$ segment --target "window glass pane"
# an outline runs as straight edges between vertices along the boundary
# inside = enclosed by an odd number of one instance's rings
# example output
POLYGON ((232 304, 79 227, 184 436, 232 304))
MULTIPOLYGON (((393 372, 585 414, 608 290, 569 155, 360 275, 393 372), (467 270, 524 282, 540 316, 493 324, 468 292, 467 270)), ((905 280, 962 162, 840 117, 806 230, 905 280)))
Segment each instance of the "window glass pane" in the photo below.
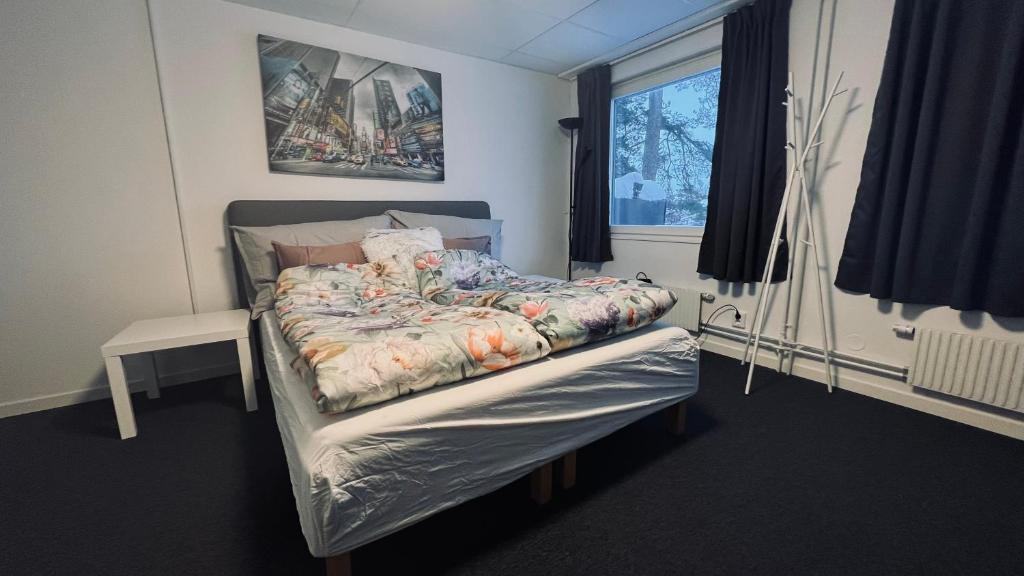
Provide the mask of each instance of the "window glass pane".
POLYGON ((611 225, 680 226, 705 226, 708 192, 717 116, 720 67, 658 87, 613 99, 612 109, 611 225))

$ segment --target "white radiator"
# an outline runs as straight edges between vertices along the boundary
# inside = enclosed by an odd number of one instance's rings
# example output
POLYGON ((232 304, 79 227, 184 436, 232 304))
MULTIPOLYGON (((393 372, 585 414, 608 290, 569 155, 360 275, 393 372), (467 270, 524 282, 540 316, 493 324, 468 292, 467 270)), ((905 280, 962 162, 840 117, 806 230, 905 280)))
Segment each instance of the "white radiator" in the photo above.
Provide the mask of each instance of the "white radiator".
POLYGON ((665 286, 677 296, 678 300, 674 307, 663 318, 663 320, 675 326, 681 327, 694 334, 696 334, 699 330, 701 307, 701 292, 696 290, 669 286, 665 286))
POLYGON ((1007 341, 923 328, 919 333, 915 358, 909 377, 912 385, 1024 413, 1024 343, 1007 341))

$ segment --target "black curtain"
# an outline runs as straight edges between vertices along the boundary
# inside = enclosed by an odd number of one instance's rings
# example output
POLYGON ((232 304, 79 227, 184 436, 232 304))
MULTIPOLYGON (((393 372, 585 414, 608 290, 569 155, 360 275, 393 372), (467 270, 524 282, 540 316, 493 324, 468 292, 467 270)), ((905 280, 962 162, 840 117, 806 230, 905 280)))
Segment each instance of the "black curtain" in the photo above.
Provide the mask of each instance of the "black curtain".
MULTIPOLYGON (((719 106, 708 201, 708 213, 696 271, 724 280, 738 282, 760 281, 766 265, 773 233, 787 178, 785 91, 788 73, 789 0, 760 0, 726 16, 724 22, 719 106)), ((785 279, 789 248, 782 229, 783 242, 779 247, 773 281, 785 279)))
POLYGON ((602 262, 612 260, 609 221, 609 164, 611 91, 610 66, 603 65, 583 71, 577 78, 578 105, 581 122, 577 147, 575 174, 576 180, 570 224, 571 240, 571 260, 587 262, 602 262))
POLYGON ((963 310, 978 309, 1005 316, 1024 316, 1024 3, 1020 0, 898 0, 895 6, 886 57, 875 105, 860 181, 835 285, 840 288, 900 302, 944 305, 963 310))

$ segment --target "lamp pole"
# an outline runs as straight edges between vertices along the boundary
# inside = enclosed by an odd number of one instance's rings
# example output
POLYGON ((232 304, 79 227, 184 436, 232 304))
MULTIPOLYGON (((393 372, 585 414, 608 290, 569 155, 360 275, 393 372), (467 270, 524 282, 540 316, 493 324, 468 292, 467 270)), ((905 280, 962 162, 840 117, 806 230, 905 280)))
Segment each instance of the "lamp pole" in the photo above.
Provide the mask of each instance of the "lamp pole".
POLYGON ((561 127, 569 132, 570 138, 569 188, 568 213, 569 217, 568 236, 568 247, 569 251, 567 260, 566 279, 571 281, 573 236, 574 188, 576 168, 575 163, 575 141, 574 137, 576 132, 580 127, 581 121, 580 117, 567 117, 559 120, 558 122, 561 127))

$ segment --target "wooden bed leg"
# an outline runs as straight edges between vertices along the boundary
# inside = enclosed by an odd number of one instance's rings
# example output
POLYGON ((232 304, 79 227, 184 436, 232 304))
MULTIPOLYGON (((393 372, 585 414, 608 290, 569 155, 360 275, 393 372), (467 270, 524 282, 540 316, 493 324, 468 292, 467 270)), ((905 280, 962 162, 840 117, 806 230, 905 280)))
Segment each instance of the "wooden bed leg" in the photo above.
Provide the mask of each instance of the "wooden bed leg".
POLYGON ((552 496, 552 487, 553 465, 549 461, 532 472, 530 476, 530 490, 531 498, 539 505, 543 505, 550 501, 552 496))
POLYGON ((666 412, 668 416, 670 432, 677 436, 685 433, 686 415, 686 401, 682 401, 667 408, 666 412))
POLYGON ((352 572, 351 565, 351 553, 347 552, 346 553, 334 556, 327 557, 325 560, 326 568, 326 576, 351 576, 352 572))
POLYGON ((576 451, 574 450, 564 455, 560 460, 560 465, 558 473, 558 477, 560 488, 565 489, 572 488, 576 482, 576 451))

